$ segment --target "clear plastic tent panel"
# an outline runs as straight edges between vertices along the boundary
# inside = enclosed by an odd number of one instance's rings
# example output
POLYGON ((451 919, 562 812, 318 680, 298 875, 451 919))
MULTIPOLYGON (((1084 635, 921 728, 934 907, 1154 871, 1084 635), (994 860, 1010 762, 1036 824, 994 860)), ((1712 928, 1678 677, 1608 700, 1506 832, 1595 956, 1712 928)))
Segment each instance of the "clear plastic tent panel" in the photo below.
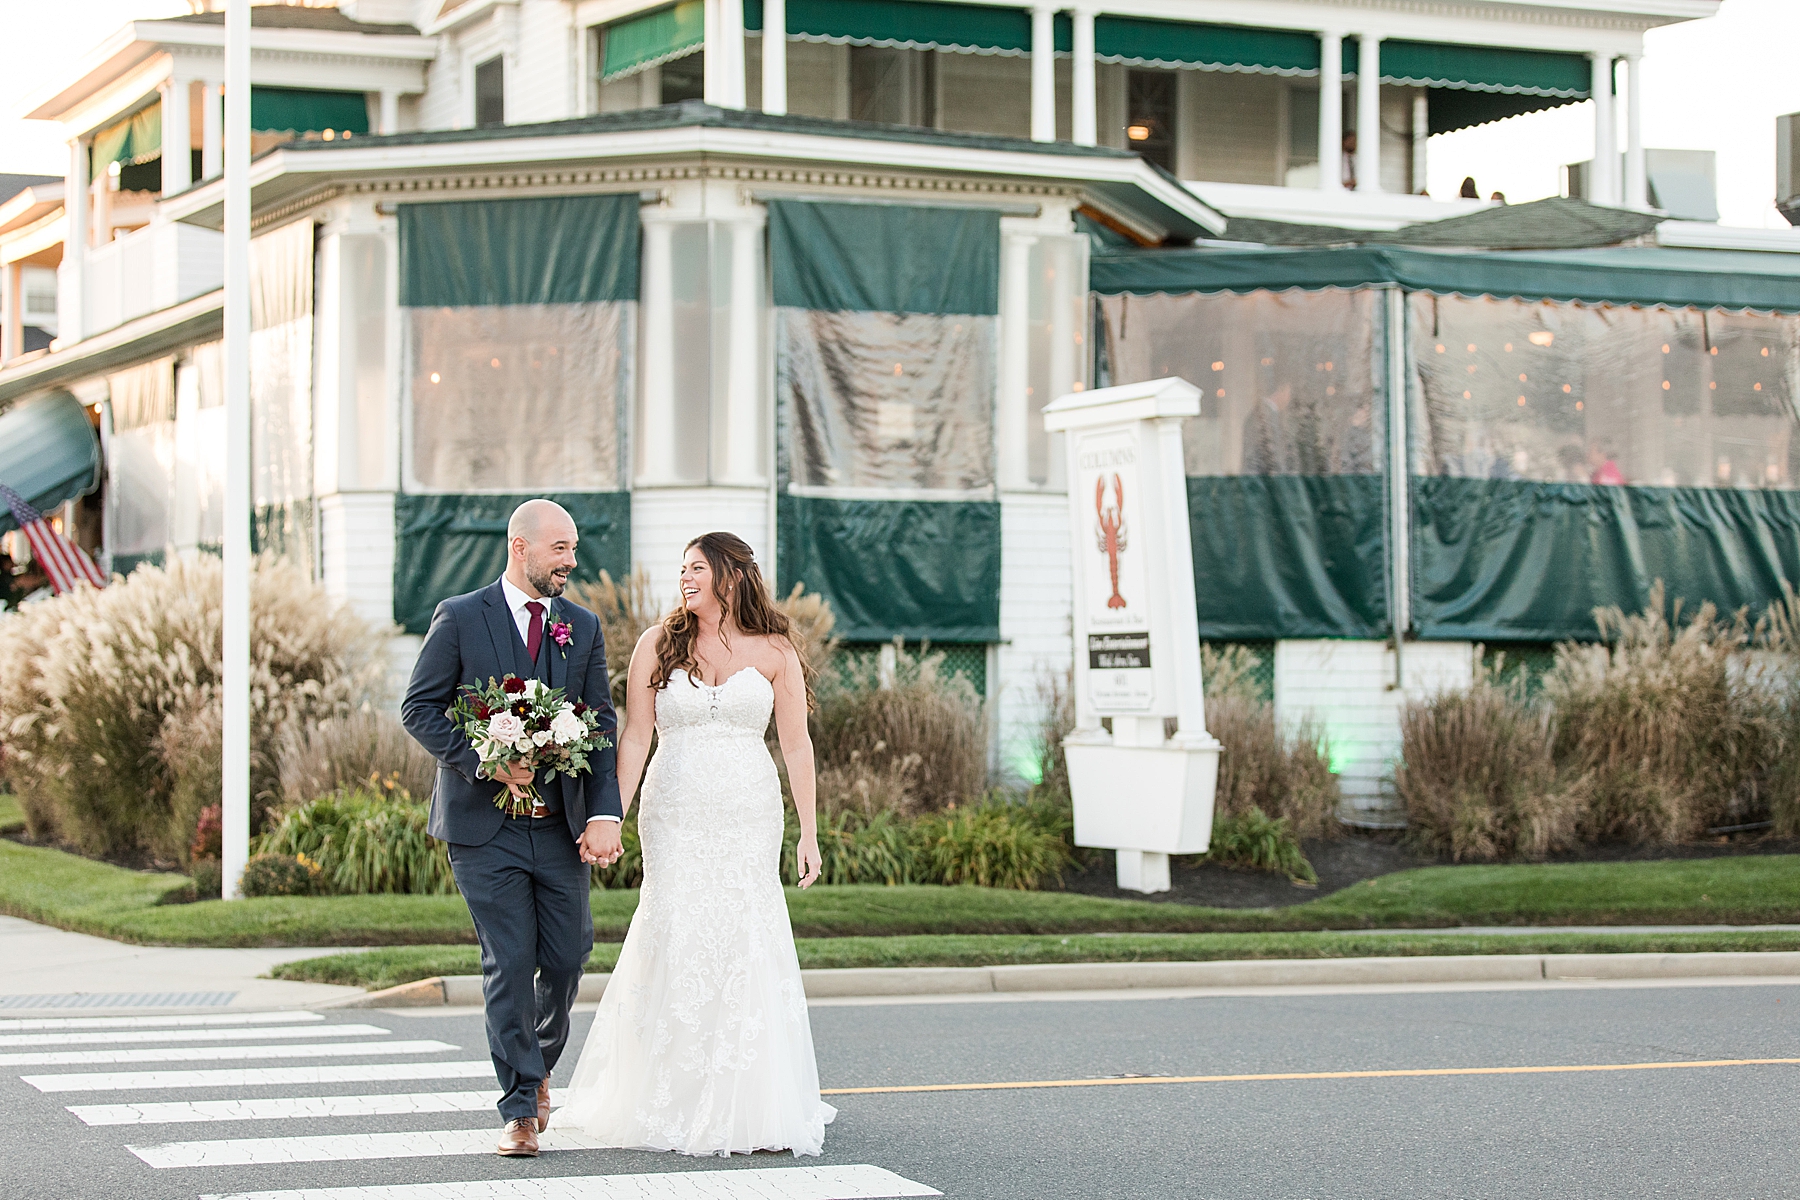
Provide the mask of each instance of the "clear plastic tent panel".
POLYGON ((312 315, 314 228, 312 221, 298 221, 252 240, 250 259, 251 306, 250 381, 253 503, 259 506, 286 504, 312 496, 312 315))
POLYGON ((410 408, 409 459, 411 480, 424 491, 492 491, 617 490, 623 486, 620 457, 622 400, 629 394, 629 342, 635 305, 629 302, 402 309, 408 343, 410 408))
POLYGON ((1202 389, 1202 414, 1183 423, 1186 466, 1189 476, 1381 474, 1384 470, 1385 418, 1380 380, 1380 300, 1377 291, 1313 291, 1099 296, 1106 355, 1113 385, 1177 375, 1202 389))
POLYGON ((1800 317, 1414 294, 1408 301, 1413 371, 1412 467, 1414 474, 1644 486, 1794 488, 1800 471, 1794 404, 1800 373, 1800 317))
POLYGON ((990 316, 812 310, 777 308, 778 375, 787 475, 794 490, 872 489, 905 491, 974 492, 994 486, 993 405, 997 320, 990 316))
POLYGON ((108 441, 107 518, 107 548, 114 556, 135 556, 163 552, 171 540, 171 519, 176 461, 176 422, 162 419, 122 432, 115 432, 108 441))

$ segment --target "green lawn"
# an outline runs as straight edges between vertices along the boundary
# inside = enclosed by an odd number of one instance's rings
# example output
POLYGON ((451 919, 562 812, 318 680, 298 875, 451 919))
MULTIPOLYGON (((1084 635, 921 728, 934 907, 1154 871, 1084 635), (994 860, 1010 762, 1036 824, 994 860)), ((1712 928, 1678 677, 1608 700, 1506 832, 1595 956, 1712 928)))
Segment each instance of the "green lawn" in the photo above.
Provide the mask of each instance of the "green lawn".
POLYGON ((24 813, 15 796, 9 793, 0 793, 0 835, 23 827, 26 823, 24 813))
MULTIPOLYGON (((1328 931, 1324 932, 1079 935, 931 935, 797 939, 800 964, 805 968, 1009 965, 1039 963, 1179 961, 1499 954, 1800 950, 1800 932, 1766 931, 1666 935, 1558 933, 1471 936, 1453 933, 1384 934, 1328 931)), ((473 946, 402 946, 291 962, 274 968, 275 978, 379 988, 441 975, 479 975, 479 951, 473 946)), ((621 947, 599 942, 588 964, 590 971, 611 971, 621 947)))
MULTIPOLYGON (((1450 927, 1465 925, 1726 924, 1800 923, 1800 855, 1655 862, 1434 867, 1383 876, 1308 903, 1280 909, 1228 910, 1047 892, 1032 893, 959 887, 819 887, 787 891, 796 936, 823 939, 925 935, 1065 935, 1095 933, 1224 933, 1450 927)), ((0 841, 0 912, 130 942, 192 946, 435 945, 473 942, 473 929, 460 896, 350 896, 158 905, 162 895, 186 885, 181 876, 130 871, 56 851, 0 841)), ((637 902, 635 890, 593 892, 596 937, 603 942, 621 941, 637 902)))

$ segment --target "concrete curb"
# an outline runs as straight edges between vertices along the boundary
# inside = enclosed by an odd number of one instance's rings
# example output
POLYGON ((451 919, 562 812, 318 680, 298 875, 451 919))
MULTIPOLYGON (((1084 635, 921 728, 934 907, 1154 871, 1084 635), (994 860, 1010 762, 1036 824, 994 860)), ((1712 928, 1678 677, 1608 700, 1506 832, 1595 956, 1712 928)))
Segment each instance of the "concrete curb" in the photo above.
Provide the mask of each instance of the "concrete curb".
MULTIPOLYGON (((867 968, 806 970, 801 973, 808 999, 895 996, 1186 988, 1621 980, 1800 976, 1800 952, 1704 952, 1681 954, 1631 953, 1603 954, 1426 956, 1327 959, 1051 964, 960 968, 867 968)), ((433 977, 334 1003, 333 1008, 382 1008, 444 1005, 473 1006, 482 1004, 481 976, 433 977)), ((578 1001, 597 1002, 603 994, 610 974, 590 973, 582 979, 578 1001)))

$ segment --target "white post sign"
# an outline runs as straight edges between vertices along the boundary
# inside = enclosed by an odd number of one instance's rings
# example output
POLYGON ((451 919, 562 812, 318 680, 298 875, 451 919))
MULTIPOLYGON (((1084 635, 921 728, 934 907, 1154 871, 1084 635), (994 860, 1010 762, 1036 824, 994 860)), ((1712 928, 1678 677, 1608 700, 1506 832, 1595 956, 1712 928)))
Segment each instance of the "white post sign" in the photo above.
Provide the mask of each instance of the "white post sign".
POLYGON ((1205 852, 1209 844, 1220 745, 1205 730, 1191 546, 1180 422, 1199 413, 1199 392, 1183 380, 1171 378, 1065 395, 1044 409, 1046 430, 1066 433, 1074 596, 1076 730, 1063 741, 1073 794, 1076 844, 1117 850, 1119 887, 1146 892, 1169 889, 1168 855, 1205 852), (1164 735, 1167 720, 1177 723, 1174 736, 1164 735))

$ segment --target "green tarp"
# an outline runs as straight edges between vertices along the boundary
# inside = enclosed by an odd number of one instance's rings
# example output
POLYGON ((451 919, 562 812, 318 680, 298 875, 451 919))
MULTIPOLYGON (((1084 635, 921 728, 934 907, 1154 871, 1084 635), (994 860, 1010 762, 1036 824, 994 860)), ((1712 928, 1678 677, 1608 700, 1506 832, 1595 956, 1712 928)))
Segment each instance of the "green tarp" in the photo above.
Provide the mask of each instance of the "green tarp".
POLYGON ((1384 478, 1371 475, 1308 476, 1246 475, 1190 477, 1187 481, 1199 628, 1202 639, 1228 641, 1288 638, 1382 638, 1389 633, 1385 539, 1386 511, 1384 478))
POLYGON ((401 249, 400 304, 404 307, 454 307, 595 302, 637 299, 638 289, 639 238, 638 195, 634 192, 623 194, 400 205, 399 210, 401 249))
POLYGON ((272 87, 258 85, 252 87, 250 124, 257 131, 302 133, 331 131, 366 135, 370 130, 367 99, 365 93, 327 90, 272 87))
MULTIPOLYGON (((91 491, 97 482, 100 463, 99 443, 85 407, 71 393, 60 391, 16 405, 0 414, 0 485, 8 486, 40 512, 91 491)), ((17 528, 9 508, 0 502, 0 533, 17 528)))
MULTIPOLYGON (((443 599, 484 587, 498 579, 506 567, 506 524, 513 510, 531 495, 401 495, 396 497, 395 621, 411 633, 425 633, 436 605, 443 599)), ((602 568, 619 580, 630 571, 629 493, 556 493, 547 496, 571 512, 579 534, 575 580, 594 580, 602 568)))
POLYGON ((999 297, 999 213, 993 209, 771 200, 768 206, 774 306, 816 310, 936 314, 996 315, 999 297))
POLYGON ((150 105, 104 129, 94 136, 91 149, 90 173, 98 173, 114 162, 126 165, 144 164, 161 156, 161 109, 159 103, 150 105))
POLYGON ((1644 609, 1656 580, 1663 580, 1669 601, 1681 600, 1689 613, 1708 600, 1727 612, 1749 605, 1754 612, 1782 594, 1782 581, 1800 581, 1800 492, 1788 490, 1631 487, 1426 477, 1413 480, 1413 618, 1420 637, 1441 639, 1522 640, 1595 639, 1594 607, 1615 605, 1630 613, 1644 609))
POLYGON ((601 78, 607 81, 680 57, 701 47, 704 40, 704 0, 683 0, 673 6, 618 21, 603 28, 601 78))
POLYGON ((778 504, 778 577, 783 591, 798 583, 830 600, 835 618, 834 634, 848 641, 882 641, 897 636, 912 640, 987 642, 998 641, 1001 544, 999 503, 861 500, 781 495, 778 504))
POLYGON ((1152 250, 1095 255, 1090 262, 1090 288, 1102 294, 1345 288, 1394 284, 1414 291, 1604 303, 1710 307, 1800 312, 1800 255, 1645 247, 1613 247, 1567 251, 1478 252, 1359 247, 1342 249, 1152 250))
MULTIPOLYGON (((1015 54, 1028 53, 1031 47, 1031 18, 1028 9, 923 0, 786 0, 786 30, 789 36, 832 43, 1015 54)), ((1054 49, 1065 54, 1070 49, 1071 33, 1068 16, 1058 12, 1054 25, 1054 49)), ((762 30, 764 24, 762 0, 744 0, 744 17, 747 30, 762 30)))
MULTIPOLYGON (((1195 67, 1211 70, 1242 71, 1290 76, 1318 74, 1322 60, 1318 36, 1304 32, 1102 15, 1095 18, 1095 54, 1101 61, 1164 67, 1195 67)), ((1346 70, 1354 67, 1354 47, 1346 47, 1346 70)))

